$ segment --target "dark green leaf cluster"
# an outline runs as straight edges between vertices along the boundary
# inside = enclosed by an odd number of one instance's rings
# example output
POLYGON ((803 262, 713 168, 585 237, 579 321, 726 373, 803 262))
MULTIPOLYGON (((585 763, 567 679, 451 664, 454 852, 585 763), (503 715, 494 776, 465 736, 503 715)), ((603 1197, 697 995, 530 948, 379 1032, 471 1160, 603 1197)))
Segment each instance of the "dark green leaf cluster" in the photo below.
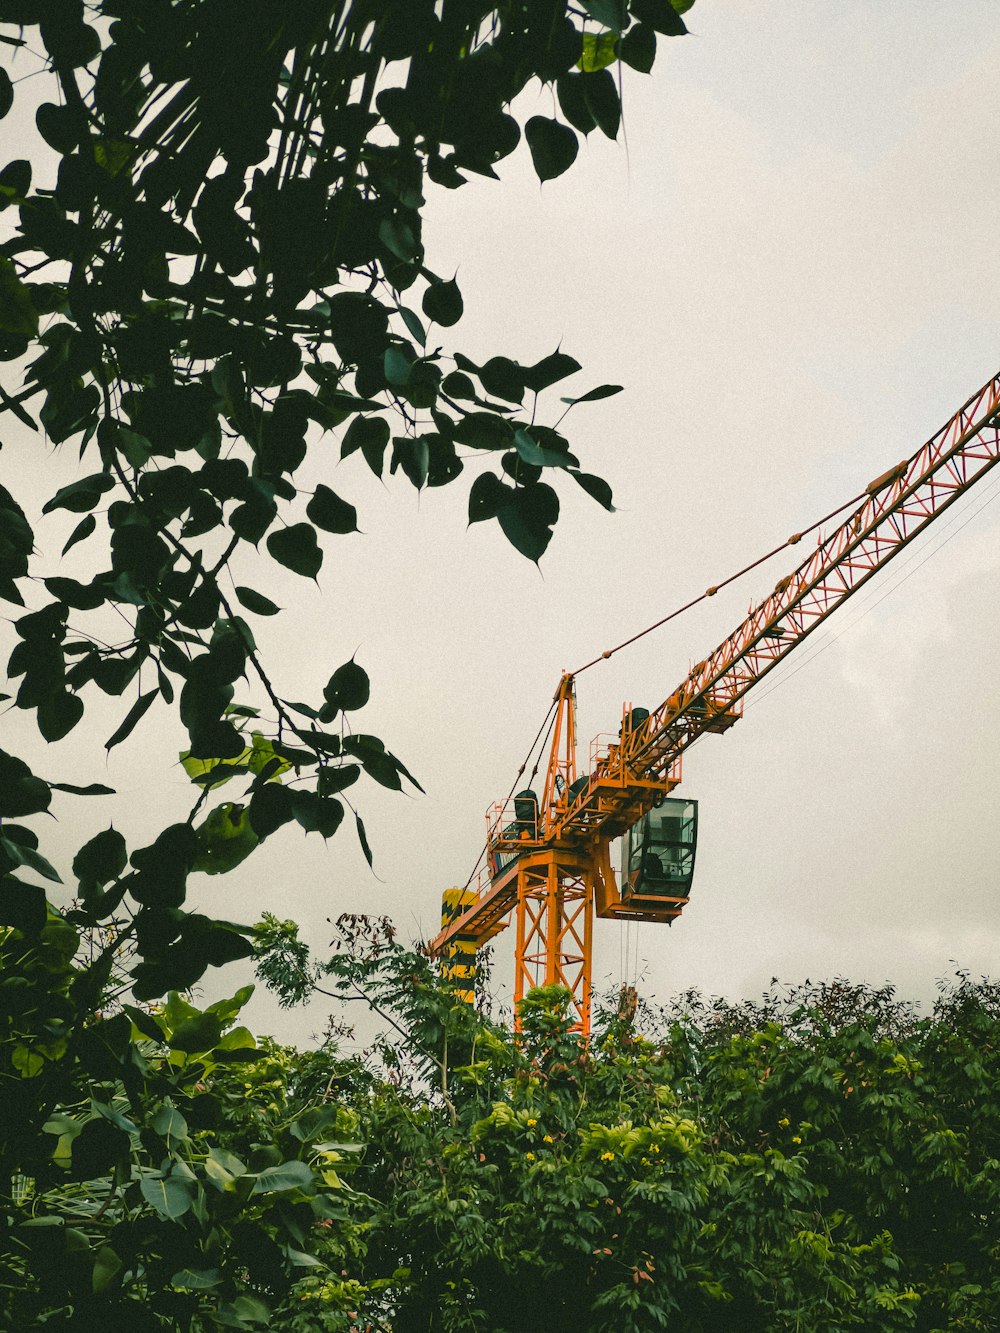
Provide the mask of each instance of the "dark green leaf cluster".
MULTIPOLYGON (((427 185, 459 188, 471 174, 490 177, 522 137, 513 102, 530 84, 554 85, 565 122, 533 116, 524 131, 541 179, 561 173, 575 155, 577 133, 618 133, 620 61, 648 70, 659 35, 682 34, 684 3, 653 0, 571 6, 559 0, 440 4, 427 0, 277 6, 264 0, 98 0, 0 6, 0 32, 12 71, 47 87, 35 121, 44 149, 0 168, 0 207, 11 227, 0 249, 0 357, 10 369, 0 408, 59 447, 75 446, 83 468, 43 505, 46 523, 76 519, 64 542, 67 571, 38 577, 34 533, 14 493, 0 486, 0 596, 23 606, 8 667, 16 706, 33 712, 44 740, 55 744, 80 725, 94 692, 124 700, 120 720, 103 742, 110 752, 174 706, 189 738, 183 760, 201 762, 195 811, 144 848, 124 848, 79 880, 75 925, 119 924, 137 952, 136 994, 147 998, 196 983, 204 970, 250 949, 229 926, 185 916, 188 875, 228 871, 286 822, 330 838, 350 808, 365 857, 372 859, 362 820, 344 792, 362 774, 393 790, 414 779, 376 736, 352 733, 348 715, 368 703, 369 679, 358 663, 344 663, 314 703, 288 700, 265 666, 248 619, 281 610, 264 588, 275 566, 314 581, 322 575, 327 542, 358 533, 357 508, 322 479, 326 434, 378 476, 400 472, 416 489, 444 486, 470 468, 469 522, 495 521, 519 553, 536 562, 547 548, 561 505, 553 482, 567 474, 606 510, 613 508, 609 485, 583 470, 563 434, 538 420, 540 398, 581 368, 561 350, 528 364, 498 353, 480 364, 437 340, 461 320, 465 304, 457 282, 428 266, 422 227, 427 185), (247 738, 237 693, 248 683, 267 700, 259 734, 269 758, 247 738), (220 804, 195 828, 195 815, 223 779, 246 778, 242 799, 220 804)), ((27 834, 8 838, 0 853, 3 919, 40 928, 44 900, 21 872, 59 878, 27 834)), ((25 815, 45 811, 53 787, 4 756, 0 780, 25 815)), ((17 106, 17 78, 0 80, 0 117, 17 106)), ((619 391, 607 384, 563 400, 566 409, 619 391)))
MULTIPOLYGON (((237 1018, 253 987, 199 1010, 174 992, 157 1007, 115 1006, 80 1019, 80 988, 89 986, 88 974, 72 961, 78 944, 76 931, 52 915, 33 939, 18 929, 0 929, 0 1065, 5 1111, 0 1130, 0 1323, 4 1328, 202 1330, 258 1328, 298 1303, 297 1291, 305 1275, 323 1275, 330 1328, 347 1328, 357 1288, 340 1276, 364 1248, 361 1226, 369 1207, 344 1181, 357 1157, 357 1114, 329 1093, 339 1064, 322 1050, 300 1058, 268 1041, 257 1043, 237 1018)), ((96 874, 118 853, 108 843, 87 853, 96 874)))

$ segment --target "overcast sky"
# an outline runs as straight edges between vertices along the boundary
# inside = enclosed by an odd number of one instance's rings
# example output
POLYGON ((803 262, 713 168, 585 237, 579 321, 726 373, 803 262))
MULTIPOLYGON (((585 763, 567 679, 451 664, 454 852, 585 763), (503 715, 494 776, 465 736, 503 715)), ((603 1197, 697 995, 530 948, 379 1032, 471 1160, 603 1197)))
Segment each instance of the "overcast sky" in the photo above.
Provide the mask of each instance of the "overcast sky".
MULTIPOLYGON (((568 176, 539 187, 523 145, 492 183, 432 194, 424 233, 429 266, 442 275, 457 270, 468 312, 448 341, 475 359, 499 352, 530 362, 562 345, 585 369, 550 397, 609 381, 627 386, 623 395, 575 410, 566 423, 575 453, 613 484, 618 512, 609 516, 571 484, 562 486, 563 513, 540 573, 510 549, 494 524, 465 528, 466 483, 417 497, 406 481, 375 482, 357 455, 339 465, 332 438, 319 475, 358 507, 364 535, 329 540, 320 589, 275 567, 252 583, 289 609, 258 632, 285 697, 307 697, 354 651, 374 682, 372 701, 358 723, 382 736, 427 787, 427 797, 362 794, 378 879, 372 877, 348 830, 327 845, 286 828, 229 877, 192 879, 194 905, 248 920, 266 908, 297 918, 319 947, 329 937, 325 919, 356 909, 389 914, 405 937, 435 933, 443 887, 465 881, 481 846, 486 805, 505 794, 563 671, 635 632, 843 501, 924 441, 996 370, 999 47, 995 0, 788 2, 697 0, 687 39, 662 42, 651 79, 625 73, 625 136, 615 145, 593 134, 568 176)), ((894 981, 903 995, 928 1001, 953 960, 974 973, 996 970, 1000 703, 995 685, 1000 511, 988 478, 751 696, 739 727, 698 744, 686 758, 682 794, 700 800, 700 839, 692 903, 674 928, 596 923, 596 984, 633 980, 658 999, 691 986, 733 997, 756 994, 773 977, 894 981)), ((580 678, 578 703, 583 766, 591 735, 617 727, 623 699, 655 707, 794 563, 792 555, 580 678)), ((106 810, 134 845, 151 836, 190 793, 175 757, 186 741, 178 720, 153 711, 106 771, 121 794, 106 810)), ((49 757, 20 714, 5 714, 0 726, 45 776, 92 781, 92 730, 49 757)), ((75 463, 8 431, 0 471, 30 469, 38 508, 75 463)), ((58 803, 63 865, 93 828, 95 804, 63 798, 58 803)), ((251 1021, 293 1038, 321 1028, 325 1011, 283 1015, 256 999, 251 1021)), ((110 734, 128 705, 101 700, 90 715, 110 734)), ((496 981, 510 981, 512 941, 496 943, 496 981)), ((53 574, 65 532, 41 533, 53 574)))

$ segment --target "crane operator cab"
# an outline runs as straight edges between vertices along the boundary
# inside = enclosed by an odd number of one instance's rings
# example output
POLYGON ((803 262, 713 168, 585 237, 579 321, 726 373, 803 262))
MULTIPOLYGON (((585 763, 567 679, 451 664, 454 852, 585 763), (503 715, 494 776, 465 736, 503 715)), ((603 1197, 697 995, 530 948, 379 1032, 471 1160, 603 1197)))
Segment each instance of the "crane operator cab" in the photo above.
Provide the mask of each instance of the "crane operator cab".
MULTIPOLYGON (((503 827, 499 835, 504 843, 522 842, 535 839, 539 836, 539 804, 537 794, 530 788, 517 792, 513 799, 514 819, 503 827)), ((511 848, 500 850, 494 847, 490 853, 490 873, 495 878, 520 858, 521 850, 511 848)))
POLYGON ((623 839, 622 854, 621 892, 623 901, 632 906, 660 910, 668 920, 678 914, 689 896, 693 876, 697 838, 697 801, 674 798, 666 798, 629 829, 623 839))

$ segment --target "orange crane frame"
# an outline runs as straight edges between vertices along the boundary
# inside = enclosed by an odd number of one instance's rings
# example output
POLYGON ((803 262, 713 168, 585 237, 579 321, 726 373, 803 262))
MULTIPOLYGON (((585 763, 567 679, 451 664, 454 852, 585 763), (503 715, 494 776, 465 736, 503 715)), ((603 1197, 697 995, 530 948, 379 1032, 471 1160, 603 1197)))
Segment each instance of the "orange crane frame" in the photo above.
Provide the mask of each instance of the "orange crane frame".
POLYGON ((577 1028, 586 1035, 590 1026, 593 916, 672 922, 683 909, 686 898, 643 898, 616 884, 609 846, 680 784, 682 753, 705 732, 725 732, 741 717, 743 697, 839 607, 1000 461, 1000 372, 971 397, 937 433, 913 455, 871 482, 860 505, 785 578, 705 660, 699 662, 654 713, 638 721, 626 707, 618 737, 598 737, 592 745, 589 778, 577 780, 574 676, 564 674, 555 695, 555 719, 542 799, 535 820, 518 819, 507 801, 487 813, 487 864, 475 889, 456 895, 447 924, 428 946, 432 956, 443 958, 445 973, 458 957, 467 960, 516 917, 515 1006, 531 986, 558 983, 570 989, 577 1014, 577 1028))

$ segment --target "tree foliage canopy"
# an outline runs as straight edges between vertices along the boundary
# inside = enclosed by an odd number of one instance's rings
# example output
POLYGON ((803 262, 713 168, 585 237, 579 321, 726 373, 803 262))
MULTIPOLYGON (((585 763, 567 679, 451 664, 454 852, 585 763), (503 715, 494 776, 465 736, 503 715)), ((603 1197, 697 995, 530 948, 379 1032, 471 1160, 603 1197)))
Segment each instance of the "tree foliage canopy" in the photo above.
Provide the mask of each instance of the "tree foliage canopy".
POLYGON ((331 542, 349 542, 360 516, 323 467, 333 441, 341 459, 423 490, 468 480, 469 522, 496 522, 519 553, 536 562, 549 544, 567 477, 608 510, 611 488, 584 470, 558 427, 569 408, 617 392, 617 385, 564 392, 579 363, 560 349, 529 363, 502 349, 479 363, 449 342, 465 308, 456 277, 433 270, 422 237, 426 192, 492 176, 523 136, 540 181, 571 166, 582 134, 619 132, 621 62, 648 72, 660 37, 683 34, 687 0, 500 0, 341 0, 328 4, 255 0, 0 0, 0 116, 10 125, 36 104, 34 146, 1 166, 0 409, 10 426, 77 458, 33 529, 22 477, 0 484, 0 595, 14 610, 6 703, 31 713, 53 756, 100 695, 122 700, 118 723, 94 747, 103 778, 105 755, 173 708, 189 738, 182 762, 197 791, 189 814, 136 847, 99 815, 67 871, 42 837, 59 802, 114 794, 103 781, 60 782, 55 756, 42 766, 0 749, 0 1069, 5 1107, 0 1132, 1 1309, 7 1326, 253 1327, 277 1316, 303 1268, 343 1266, 340 1185, 331 1163, 349 1126, 323 1097, 291 1107, 288 1057, 259 1047, 234 1022, 244 995, 200 1012, 182 997, 210 969, 252 954, 253 930, 188 909, 189 876, 228 873, 285 824, 330 838, 350 814, 366 857, 371 849, 350 789, 369 780, 395 791, 417 781, 380 739, 350 725, 369 697, 369 676, 354 659, 331 665, 311 701, 291 700, 257 648, 252 618, 280 612, 267 587, 276 568, 317 580, 331 542), (552 115, 521 115, 520 93, 551 87, 552 115), (330 1233, 326 1260, 316 1259, 315 1230, 330 1233))
POLYGON ((839 983, 791 988, 736 1007, 690 994, 661 1011, 626 1004, 603 1011, 589 1044, 570 1031, 569 995, 557 987, 528 993, 520 1038, 463 1003, 422 954, 396 945, 389 923, 345 918, 332 957, 313 964, 292 923, 268 917, 258 926, 258 970, 288 1004, 320 993, 372 1003, 387 1031, 364 1055, 343 1055, 335 1032, 315 1050, 298 1051, 255 1039, 238 1021, 249 987, 200 1011, 176 992, 154 1007, 130 1006, 72 1031, 66 1001, 87 973, 71 960, 72 931, 54 918, 30 949, 11 931, 3 938, 3 974, 31 982, 31 1002, 0 1027, 5 1097, 4 1163, 16 1161, 0 1250, 0 1321, 8 1328, 183 1330, 268 1327, 288 1333, 491 1329, 491 1333, 759 1330, 992 1330, 1000 1316, 998 1268, 1000 991, 959 975, 926 1018, 885 990, 839 983))
MULTIPOLYGON (((925 1018, 886 989, 835 982, 773 990, 759 1001, 735 1006, 689 994, 662 1011, 626 1005, 605 1010, 590 1044, 571 1032, 569 995, 557 987, 530 992, 523 1005, 521 1040, 456 1003, 422 957, 395 946, 389 933, 349 924, 346 946, 311 974, 315 985, 345 996, 366 994, 406 1035, 383 1046, 381 1071, 355 1105, 366 1147, 353 1183, 377 1201, 356 1271, 368 1290, 364 1308, 372 1329, 537 1331, 760 1330, 840 1329, 987 1330, 1000 1318, 1000 1180, 998 1176, 1000 988, 958 975, 925 1018)), ((287 932, 272 922, 264 969, 290 999, 303 981, 303 960, 290 964, 287 932)))
MULTIPOLYGON (((48 90, 35 115, 39 150, 0 169, 0 205, 12 226, 0 249, 0 355, 24 380, 0 387, 0 410, 61 448, 77 449, 83 468, 43 506, 49 523, 74 518, 60 566, 40 557, 23 504, 0 486, 0 596, 21 607, 8 668, 16 707, 34 712, 42 738, 56 744, 81 724, 94 692, 123 699, 121 721, 104 741, 105 752, 123 744, 156 709, 175 708, 190 740, 185 762, 204 808, 222 782, 243 778, 241 797, 164 829, 149 847, 129 849, 115 831, 99 828, 73 863, 78 903, 69 920, 85 929, 114 921, 136 948, 135 997, 145 1000, 195 983, 207 967, 250 952, 240 933, 184 917, 187 876, 228 871, 286 823, 332 837, 350 809, 366 856, 369 842, 347 790, 362 775, 394 790, 416 780, 376 736, 352 731, 350 715, 368 701, 368 675, 353 659, 336 668, 317 699, 290 700, 256 648, 252 620, 280 610, 265 589, 272 562, 309 580, 321 575, 327 546, 358 531, 356 507, 327 483, 330 434, 344 459, 431 489, 470 475, 469 522, 495 521, 519 552, 537 562, 547 547, 560 508, 556 485, 568 476, 608 509, 611 488, 583 470, 557 426, 541 424, 548 401, 579 363, 560 349, 528 365, 500 353, 479 364, 446 343, 465 306, 457 281, 430 268, 421 226, 428 188, 458 189, 473 175, 491 177, 523 137, 517 97, 533 85, 553 88, 553 116, 530 115, 523 129, 540 180, 569 168, 581 134, 618 134, 620 61, 648 71, 660 36, 684 33, 683 0, 470 2, 340 0, 333 4, 160 0, 47 3, 0 3, 0 36, 10 57, 0 85, 0 114, 16 115, 22 87, 48 90), (265 706, 264 719, 237 697, 247 681, 265 706)), ((30 828, 7 823, 0 846, 0 923, 36 931, 46 922, 43 881, 60 879, 30 828)), ((55 791, 100 797, 109 788, 44 781, 16 756, 0 753, 0 819, 44 815, 55 791)), ((562 409, 616 390, 616 385, 562 397, 562 409)))

